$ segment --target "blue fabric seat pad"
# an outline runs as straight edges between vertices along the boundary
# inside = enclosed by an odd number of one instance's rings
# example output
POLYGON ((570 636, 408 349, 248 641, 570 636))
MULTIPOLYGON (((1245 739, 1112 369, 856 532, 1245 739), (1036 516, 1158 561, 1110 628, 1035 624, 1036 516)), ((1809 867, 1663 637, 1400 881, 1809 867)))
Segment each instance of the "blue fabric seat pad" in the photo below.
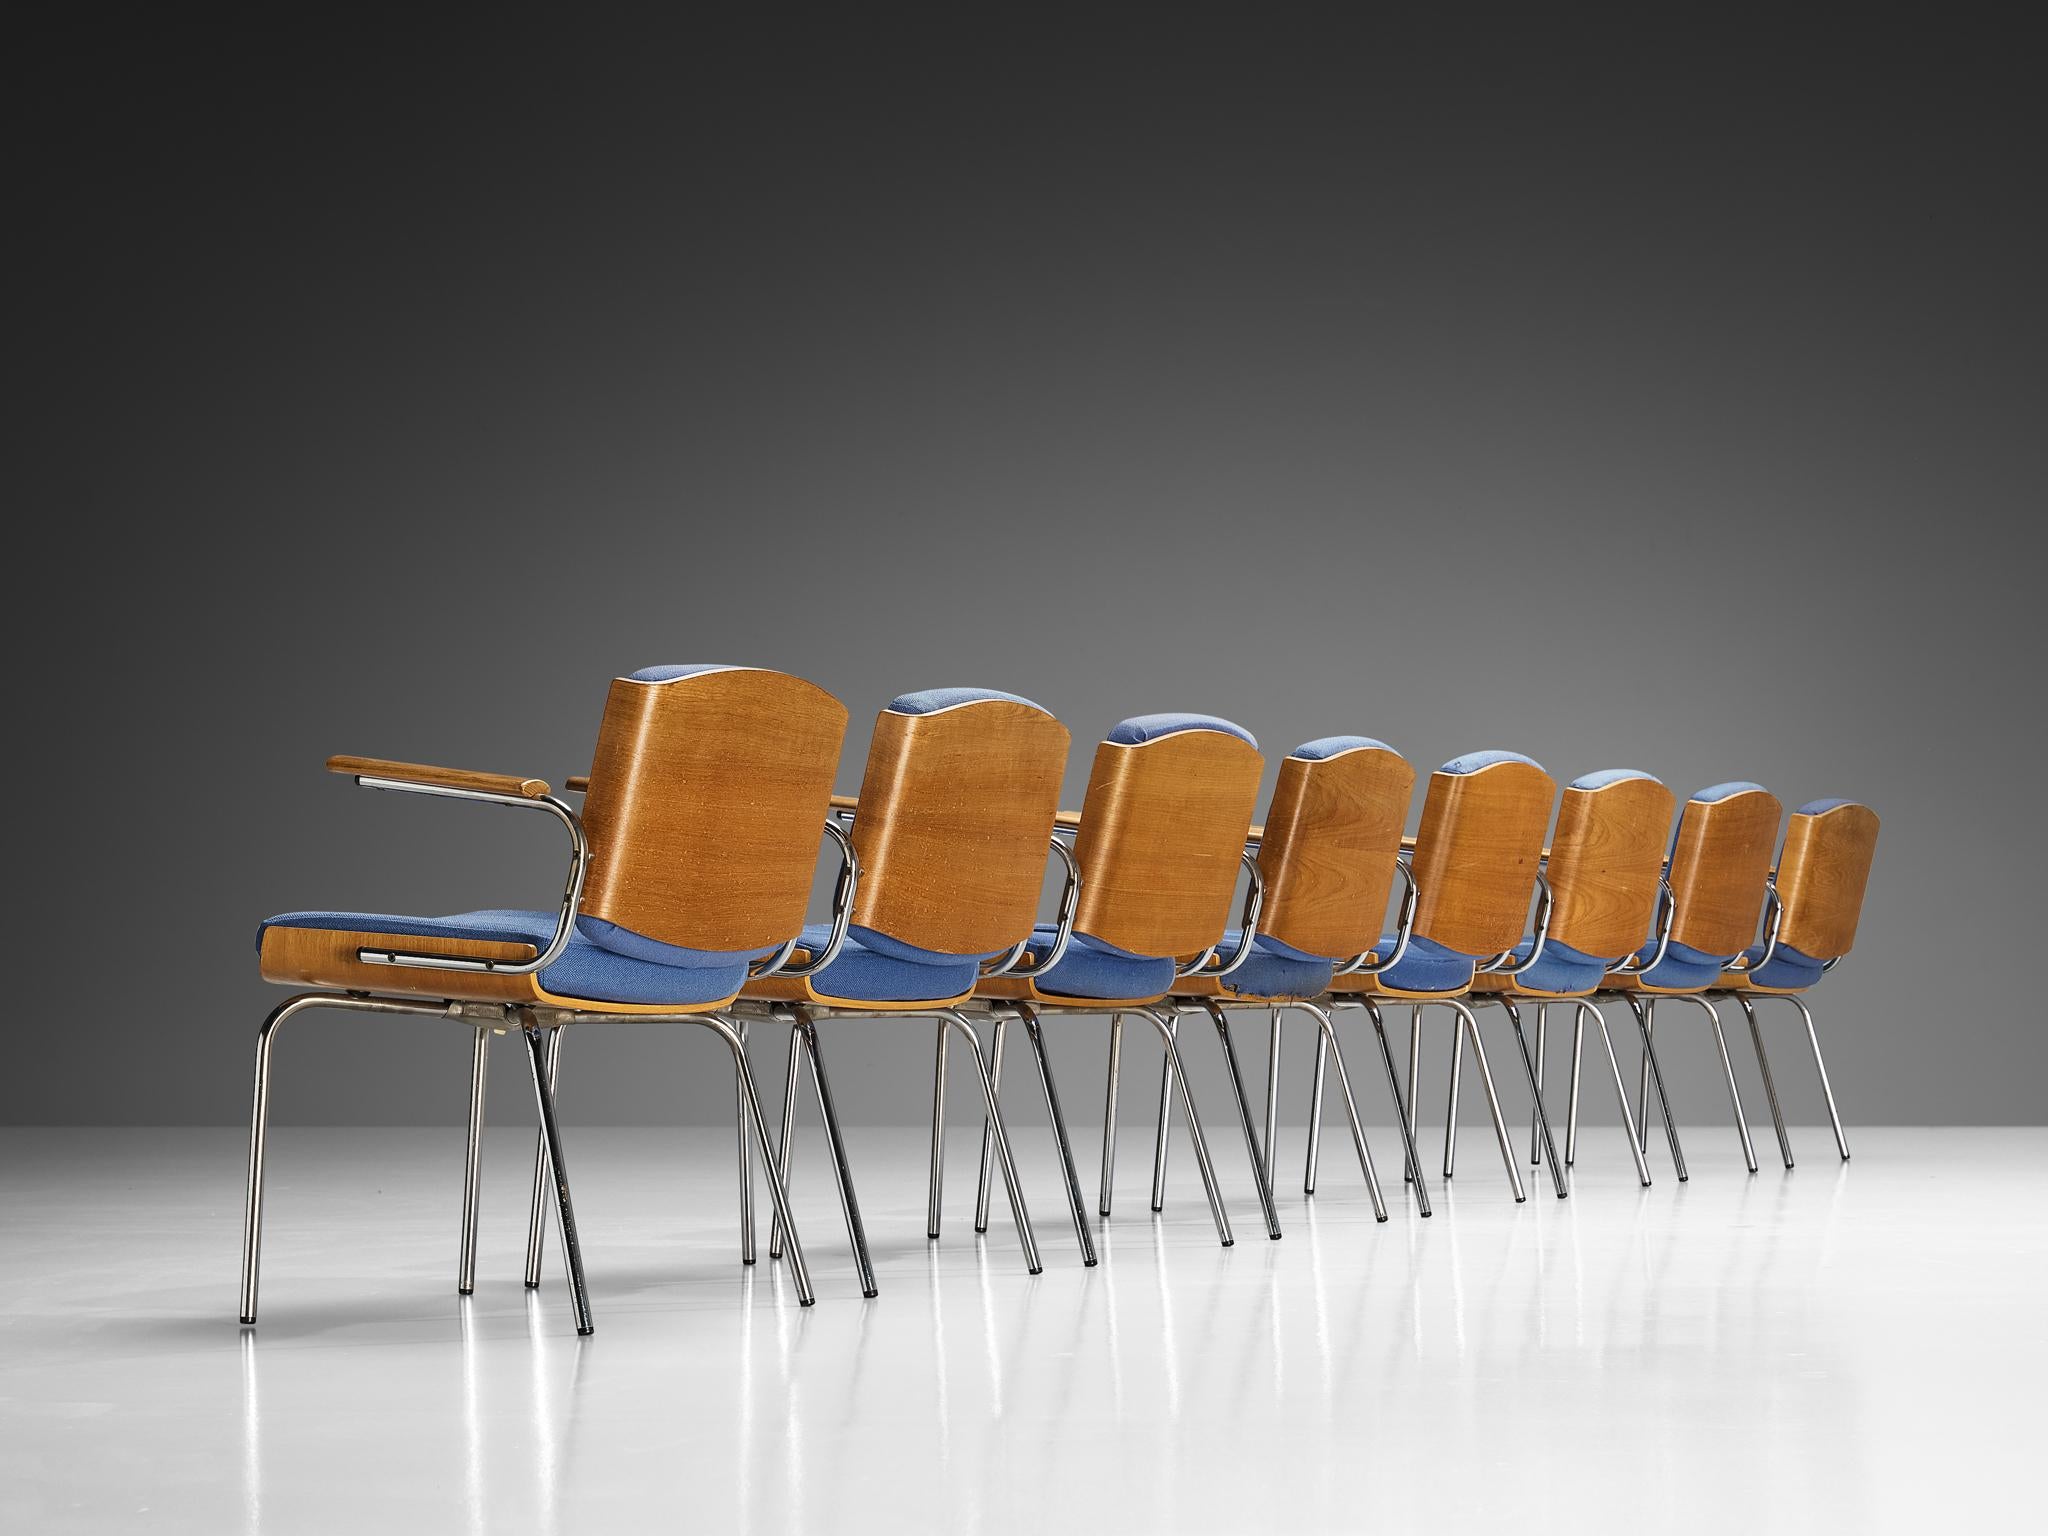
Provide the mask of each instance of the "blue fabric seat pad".
MULTIPOLYGON (((1077 931, 1072 934, 1067 948, 1057 964, 1034 980, 1039 993, 1078 998, 1135 998, 1161 996, 1169 990, 1179 967, 1175 958, 1138 956, 1077 931)), ((1034 929, 1030 959, 1035 962, 1049 952, 1058 935, 1057 924, 1038 924, 1034 929)))
MULTIPOLYGON (((1695 990, 1709 986, 1718 978, 1729 957, 1711 955, 1673 940, 1668 946, 1664 961, 1652 969, 1639 973, 1637 979, 1646 984, 1672 990, 1695 990)), ((1653 940, 1637 952, 1637 958, 1646 964, 1656 952, 1658 946, 1653 940)))
MULTIPOLYGON (((1221 978, 1222 985, 1231 991, 1262 996, 1316 997, 1328 990, 1332 979, 1333 963, 1325 959, 1303 959, 1300 953, 1255 934, 1251 953, 1231 975, 1221 978)), ((1226 962, 1235 955, 1242 929, 1227 930, 1216 948, 1217 962, 1226 962)))
MULTIPOLYGON (((1748 980, 1759 986, 1777 989, 1801 990, 1814 984, 1820 977, 1825 963, 1781 942, 1766 965, 1748 973, 1748 980)), ((1760 943, 1745 951, 1743 959, 1753 967, 1763 956, 1766 946, 1760 943)))
MULTIPOLYGON (((1614 961, 1584 953, 1553 939, 1546 939, 1537 963, 1513 978, 1519 988, 1537 992, 1570 993, 1590 991, 1599 985, 1614 961)), ((1526 963, 1534 947, 1534 936, 1529 936, 1514 950, 1514 964, 1526 963)))
MULTIPOLYGON (((1475 959, 1419 935, 1411 935, 1408 947, 1399 962, 1373 979, 1376 985, 1401 991, 1422 992, 1461 992, 1469 989, 1475 970, 1475 959)), ((1394 952, 1399 935, 1389 934, 1383 937, 1375 952, 1380 964, 1394 952)))
MULTIPOLYGON (((972 957, 940 957, 930 961, 913 957, 934 953, 901 946, 893 953, 871 946, 862 936, 867 930, 851 930, 834 962, 807 978, 814 993, 854 1001, 889 1002, 933 1001, 960 997, 971 992, 979 975, 979 961, 972 957)), ((830 938, 830 924, 806 925, 799 943, 813 955, 820 953, 830 938)))
MULTIPOLYGON (((537 976, 540 987, 557 997, 656 1006, 695 1006, 728 998, 739 990, 748 968, 744 956, 719 964, 668 965, 638 959, 593 944, 578 930, 561 957, 537 976)), ((439 917, 324 911, 293 912, 270 918, 257 930, 259 951, 264 931, 277 927, 526 944, 543 951, 553 937, 558 918, 553 912, 507 909, 487 909, 439 917)))

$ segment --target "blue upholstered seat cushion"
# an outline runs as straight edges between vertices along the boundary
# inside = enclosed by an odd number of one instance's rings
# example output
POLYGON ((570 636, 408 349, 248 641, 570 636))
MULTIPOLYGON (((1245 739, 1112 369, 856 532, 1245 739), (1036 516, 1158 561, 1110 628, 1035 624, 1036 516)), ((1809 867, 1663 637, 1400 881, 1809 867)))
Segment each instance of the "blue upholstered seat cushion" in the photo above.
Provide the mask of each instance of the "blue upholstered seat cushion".
MULTIPOLYGON (((1664 960, 1652 969, 1639 973, 1638 979, 1648 985, 1675 990, 1693 990, 1711 985, 1718 977, 1728 957, 1712 955, 1675 941, 1669 944, 1664 960)), ((1646 963, 1656 953, 1657 944, 1653 941, 1638 951, 1637 958, 1646 963)))
MULTIPOLYGON (((1825 962, 1811 957, 1788 945, 1780 943, 1768 964, 1749 973, 1748 980, 1759 986, 1781 989, 1803 989, 1812 985, 1819 979, 1825 962)), ((1744 952, 1745 963, 1753 966, 1763 956, 1766 946, 1759 943, 1744 952)))
MULTIPOLYGON (((1260 996, 1315 997, 1327 990, 1332 980, 1333 962, 1300 958, 1302 953, 1261 936, 1254 936, 1252 952, 1236 970, 1220 980, 1231 991, 1260 996)), ((1218 962, 1228 962, 1236 953, 1242 930, 1227 930, 1215 951, 1218 962)))
MULTIPOLYGON (((920 1002, 961 997, 972 991, 980 971, 977 958, 941 956, 896 943, 891 953, 867 943, 867 930, 851 930, 834 962, 808 978, 813 991, 820 995, 866 1002, 920 1002)), ((813 924, 802 930, 801 945, 812 954, 820 953, 830 937, 829 924, 813 924)))
POLYGON ((1235 736, 1256 748, 1257 742, 1253 735, 1243 727, 1219 717, 1190 713, 1167 713, 1131 717, 1113 727, 1105 740, 1113 744, 1137 745, 1187 731, 1213 731, 1235 736))
MULTIPOLYGON (((639 959, 595 945, 579 931, 572 935, 568 949, 537 978, 542 988, 555 996, 595 1001, 677 1007, 718 1001, 737 993, 746 973, 745 958, 733 958, 722 964, 667 965, 639 959)), ((556 931, 556 913, 494 908, 437 918, 327 911, 286 913, 269 919, 258 930, 258 946, 266 929, 280 927, 529 944, 543 951, 556 931)))
MULTIPOLYGON (((1517 986, 1530 991, 1564 993, 1588 991, 1598 986, 1613 962, 1584 953, 1553 939, 1546 939, 1542 953, 1536 964, 1514 978, 1517 986)), ((1531 935, 1514 951, 1514 964, 1525 963, 1534 947, 1534 939, 1531 935)))
MULTIPOLYGON (((1035 980, 1040 993, 1078 998, 1150 998, 1167 993, 1179 968, 1174 957, 1142 957, 1075 931, 1059 962, 1035 980)), ((1059 932, 1055 923, 1035 926, 1029 959, 1035 962, 1048 953, 1059 932)))
MULTIPOLYGON (((1423 992, 1462 992, 1470 987, 1476 963, 1473 958, 1418 935, 1411 935, 1408 947, 1397 964, 1379 974, 1374 980, 1377 985, 1402 991, 1423 992)), ((1381 963, 1394 952, 1399 935, 1390 934, 1383 937, 1375 952, 1381 963)))

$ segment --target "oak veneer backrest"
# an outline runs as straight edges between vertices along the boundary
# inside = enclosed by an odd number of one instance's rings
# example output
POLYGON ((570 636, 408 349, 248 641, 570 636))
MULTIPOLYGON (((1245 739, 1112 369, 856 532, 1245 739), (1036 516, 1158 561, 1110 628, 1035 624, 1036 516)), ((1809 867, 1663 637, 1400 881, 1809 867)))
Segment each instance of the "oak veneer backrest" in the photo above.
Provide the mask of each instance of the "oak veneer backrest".
POLYGON ((807 681, 771 670, 655 668, 611 683, 582 812, 592 856, 581 912, 651 939, 683 948, 719 951, 762 949, 788 941, 803 925, 847 718, 841 702, 807 681))
POLYGON ((1523 938, 1544 838, 1556 792, 1555 781, 1536 763, 1510 754, 1481 753, 1455 760, 1430 776, 1411 868, 1418 888, 1414 933, 1459 953, 1478 958, 1510 950, 1523 938))
POLYGON ((1596 775, 1569 785, 1563 793, 1546 872, 1553 899, 1548 937, 1585 955, 1611 961, 1625 957, 1641 945, 1655 920, 1663 858, 1676 798, 1664 784, 1646 774, 1596 775))
POLYGON ((1850 801, 1816 802, 1821 808, 1803 807, 1790 818, 1778 867, 1777 886, 1783 910, 1778 939, 1812 959, 1831 960, 1848 953, 1853 945, 1879 828, 1879 818, 1867 807, 1850 801))
POLYGON ((1283 760, 1267 815, 1258 860, 1265 891, 1258 931, 1302 952, 1339 961, 1373 949, 1380 937, 1415 777, 1412 765, 1386 745, 1362 738, 1338 738, 1330 744, 1312 743, 1283 760))
POLYGON ((1770 863, 1782 809, 1778 799, 1760 786, 1739 782, 1702 791, 1683 806, 1673 847, 1669 877, 1674 903, 1671 939, 1710 956, 1733 957, 1754 941, 1766 893, 1770 863))
POLYGON ((1136 742, 1103 741, 1095 754, 1075 846, 1082 878, 1075 930, 1134 954, 1189 958, 1215 944, 1225 930, 1264 762, 1256 747, 1240 737, 1218 729, 1186 729, 1136 742))
POLYGON ((951 955, 988 955, 1022 942, 1034 928, 1070 739, 1067 729, 1049 713, 1023 699, 984 696, 925 710, 928 697, 911 694, 878 715, 851 836, 862 865, 852 922, 906 944, 951 955))

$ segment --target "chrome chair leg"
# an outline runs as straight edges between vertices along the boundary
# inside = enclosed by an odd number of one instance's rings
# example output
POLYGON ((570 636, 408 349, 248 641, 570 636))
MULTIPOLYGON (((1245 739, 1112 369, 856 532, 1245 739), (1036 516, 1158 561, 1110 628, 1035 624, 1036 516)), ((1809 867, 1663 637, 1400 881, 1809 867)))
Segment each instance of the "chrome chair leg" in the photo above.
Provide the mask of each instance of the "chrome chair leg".
MULTIPOLYGON (((1651 1180, 1644 1152, 1639 1141, 1624 1082, 1602 1012, 1591 1001, 1581 1000, 1576 1004, 1574 1024, 1575 1032, 1573 1093, 1575 1115, 1578 1080, 1578 1040, 1583 1034, 1584 1013, 1591 1012, 1598 1028, 1610 1067, 1630 1151, 1642 1187, 1649 1187, 1651 1180)), ((1568 1136, 1567 1162, 1572 1158, 1571 1143, 1576 1127, 1575 1122, 1568 1136)))
POLYGON ((1785 995, 1783 999, 1799 1012, 1805 1024, 1817 1071, 1820 1078, 1841 1160, 1849 1161, 1850 1153, 1835 1099, 1822 1056, 1811 1014, 1801 998, 1785 995))
POLYGON ((1084 1266, 1094 1266, 1098 1261, 1072 1150, 1068 1129, 1060 1104, 1040 1023, 1034 1011, 1019 1003, 1016 1010, 1024 1025, 1028 1041, 1032 1048, 1067 1191, 1068 1201, 1084 1266))
POLYGON ((1571 1064, 1568 1094, 1568 1120, 1565 1159, 1567 1169, 1575 1164, 1579 1098, 1584 1037, 1583 1004, 1574 1010, 1571 1064))
POLYGON ((1122 1036, 1122 1013, 1111 1014, 1098 1211, 1104 1219, 1111 1215, 1113 1182, 1118 1116, 1118 1101, 1122 1036))
POLYGON ((1759 1170, 1743 1104, 1727 1047, 1718 1011, 1707 998, 1694 994, 1683 994, 1684 999, 1701 1007, 1708 1016, 1721 1063, 1734 1117, 1748 1172, 1754 1174, 1759 1170))
POLYGON ((1269 1191, 1273 1183, 1277 1143, 1278 1086, 1280 1074, 1282 1049, 1282 1009, 1270 1009, 1269 1026, 1268 1074, 1266 1082, 1264 1129, 1264 1174, 1269 1191))
POLYGON ((1262 1212, 1270 1240, 1279 1240, 1282 1235, 1271 1189, 1265 1173, 1266 1153, 1259 1141, 1224 1008, 1212 1001, 1205 1001, 1204 1005, 1216 1027, 1236 1102, 1262 1212))
POLYGON ((1294 1005, 1310 1015, 1316 1022, 1336 1068, 1338 1082, 1355 1147, 1377 1221, 1384 1223, 1389 1219, 1384 1198, 1357 1109, 1340 1043, 1337 1039, 1331 1015, 1316 1004, 1304 1001, 1294 1005))
MULTIPOLYGON (((878 1292, 871 1256, 858 1203, 841 1126, 823 1065, 814 1023, 801 1013, 795 1029, 800 1032, 801 1046, 810 1064, 813 1086, 832 1157, 834 1177, 864 1298, 874 1298, 878 1292)), ((792 1036, 792 1055, 798 1047, 798 1037, 792 1036)), ((786 1128, 783 1140, 786 1148, 790 1133, 786 1128)), ((789 1084, 793 1099, 794 1081, 789 1084)))
MULTIPOLYGON (((1151 1196, 1151 1208, 1154 1213, 1163 1211, 1167 1157, 1170 1140, 1170 1113, 1175 1072, 1174 1053, 1162 1058, 1160 1093, 1155 1133, 1155 1144, 1151 1196)), ((1177 1029, 1177 1012, 1169 1009, 1165 1014, 1169 1041, 1177 1029)))
POLYGON ((1454 1021, 1452 1054, 1450 1068, 1448 1105, 1444 1147, 1443 1176, 1447 1181, 1454 1176, 1458 1102, 1462 1062, 1464 1032, 1460 1024, 1454 1021))
POLYGON ((267 1113, 271 1051, 278 1028, 294 1014, 323 1000, 297 996, 276 1008, 260 1027, 255 1052, 251 1136, 245 1200, 245 1218, 239 1320, 246 1326, 256 1322, 261 1242, 262 1207, 267 1139, 267 1113))
POLYGON ((546 1174, 554 1192, 565 1269, 579 1335, 590 1335, 593 1329, 580 1246, 564 1154, 555 1112, 551 1078, 559 1056, 559 1027, 542 1030, 529 1019, 523 1025, 540 1122, 540 1139, 546 1174))
POLYGON ((688 1021, 711 1029, 723 1039, 733 1055, 747 1103, 748 1118, 753 1126, 775 1209, 775 1221, 780 1230, 800 1305, 811 1306, 815 1300, 809 1270, 788 1203, 786 1185, 780 1174, 780 1149, 772 1144, 743 1041, 734 1022, 719 1014, 690 1015, 688 1021))
POLYGON ((1171 1016, 1151 1008, 1129 1010, 1153 1024, 1160 1035, 1164 1046, 1169 1083, 1178 1085, 1180 1099, 1190 1138, 1221 1245, 1227 1247, 1233 1245, 1234 1240, 1192 1094, 1184 1073, 1176 1042, 1176 1026, 1171 1016))
MULTIPOLYGON (((543 1241, 547 1220, 546 1198, 548 1181, 547 1151, 544 1131, 537 1136, 529 1214, 529 1223, 524 1284, 529 1289, 537 1289, 541 1283, 543 1262, 543 1241)), ((562 1031, 558 1028, 550 1031, 546 1044, 545 1074, 550 1103, 558 1085, 560 1057, 563 1045, 562 1031)))
MULTIPOLYGON (((986 1234, 988 1227, 991 1189, 992 1137, 991 1129, 985 1119, 983 1129, 979 1159, 974 1229, 977 1234, 986 1234)), ((1007 1018, 1001 1014, 996 1014, 991 1029, 990 1056, 991 1079, 999 1095, 1006 1038, 1007 1018)))
POLYGON ((1749 998, 1740 991, 1734 994, 1745 1015, 1762 1076, 1784 1167, 1788 1170, 1794 1168, 1794 1159, 1772 1072, 1762 1038, 1755 1010, 1749 998))
MULTIPOLYGON (((1538 1003, 1537 1011, 1536 1040, 1534 1050, 1535 1061, 1534 1082, 1536 1099, 1540 1105, 1547 1066, 1547 1004, 1538 1003)), ((1532 1108, 1531 1129, 1531 1167, 1541 1165, 1541 1147, 1537 1114, 1532 1108)))
POLYGON ((1425 1181, 1420 1174, 1420 1161, 1415 1142, 1412 1101, 1404 1102, 1382 1017, 1376 1005, 1368 999, 1362 1004, 1372 1022, 1404 1145, 1405 1176, 1414 1188, 1419 1215, 1426 1218, 1431 1212, 1425 1181))
MULTIPOLYGON (((1538 1064, 1532 1060, 1529 1046, 1521 1025, 1519 1009, 1503 995, 1498 999, 1510 1022, 1532 1092, 1533 1112, 1540 1133, 1541 1149, 1549 1157, 1553 1185, 1558 1199, 1568 1198, 1569 1189, 1562 1162, 1559 1158, 1553 1141, 1541 1090, 1542 1075, 1538 1064)), ((1476 1015, 1467 1014, 1472 1021, 1475 1038, 1477 1034, 1476 1015)))
MULTIPOLYGON (((795 1106, 798 1075, 801 1063, 801 1022, 792 1021, 789 1039, 789 1054, 786 1068, 781 1123, 781 1136, 776 1158, 777 1173, 787 1190, 791 1179, 795 1106)), ((781 1259, 783 1251, 783 1234, 779 1216, 771 1224, 769 1256, 772 1261, 781 1259)))
MULTIPOLYGON (((994 1084, 978 1038, 966 1017, 955 1009, 939 1012, 942 1028, 951 1027, 961 1034, 968 1046, 982 1084, 997 1157, 1002 1171, 1010 1206, 1029 1273, 1035 1275, 1041 1272, 1042 1266, 1021 1186, 1014 1163, 994 1084)), ((937 1221, 934 1215, 932 1235, 936 1236, 937 1221)))
POLYGON ((928 1239, 938 1239, 941 1229, 948 1024, 943 1019, 938 1023, 935 1051, 928 1193, 928 1239))
POLYGON ((1472 1012, 1463 1002, 1454 1000, 1447 1003, 1460 1017, 1463 1033, 1469 1036, 1475 1060, 1478 1067, 1499 1146, 1516 1201, 1521 1204, 1527 1198, 1519 1175, 1518 1162, 1512 1140, 1497 1096, 1475 1017, 1472 1012))
MULTIPOLYGON (((1631 1011, 1637 1016, 1644 1043, 1642 1059, 1640 1064, 1637 1100, 1638 1111, 1636 1119, 1640 1148, 1646 1153, 1649 1118, 1649 1096, 1653 1059, 1651 1041, 1654 1034, 1654 998, 1649 999, 1647 1003, 1639 1005, 1632 994, 1627 994, 1631 1011)), ((1667 1106, 1666 1126, 1668 1131, 1670 1124, 1667 1106)))
POLYGON ((1646 1152, 1647 1125, 1649 1110, 1647 1085, 1654 1083, 1677 1179, 1685 1183, 1689 1177, 1661 1073, 1661 1067, 1654 1053, 1654 999, 1640 1000, 1634 993, 1622 993, 1638 1025, 1643 1047, 1642 1069, 1645 1086, 1639 1098, 1639 1108, 1635 1126, 1639 1154, 1646 1152))
POLYGON ((1310 1113, 1304 1177, 1304 1194, 1315 1194, 1319 1165, 1321 1131, 1328 1044, 1318 1032, 1315 1049, 1310 1099, 1310 1113))
MULTIPOLYGON (((1419 1124, 1419 1099, 1418 1095, 1421 1045, 1420 1024, 1421 1004, 1410 1007, 1410 1031, 1407 1088, 1407 1126, 1409 1142, 1413 1143, 1419 1124)), ((1420 1179, 1420 1165, 1417 1159, 1411 1172, 1416 1181, 1420 1179)))
MULTIPOLYGON (((735 1068, 734 1083, 736 1111, 741 1263, 747 1265, 754 1264, 756 1257, 755 1247, 754 1192, 749 1135, 749 1118, 744 1091, 739 1082, 739 1074, 735 1068)), ((746 1021, 740 1020, 735 1024, 744 1044, 746 1036, 746 1021)))
POLYGON ((474 1293, 480 1196, 480 1158, 485 1106, 490 1029, 480 1026, 474 1032, 464 1174, 462 1224, 458 1268, 458 1294, 466 1296, 474 1293))

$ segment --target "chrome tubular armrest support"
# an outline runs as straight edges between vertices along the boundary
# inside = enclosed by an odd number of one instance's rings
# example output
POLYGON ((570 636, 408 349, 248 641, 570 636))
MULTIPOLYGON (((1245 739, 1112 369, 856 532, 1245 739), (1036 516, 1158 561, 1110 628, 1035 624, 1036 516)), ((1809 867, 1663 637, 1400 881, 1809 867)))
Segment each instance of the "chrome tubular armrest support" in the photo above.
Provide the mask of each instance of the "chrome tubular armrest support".
POLYGON ((1204 969, 1215 956, 1218 946, 1212 945, 1192 967, 1177 974, 1176 982, 1198 974, 1214 980, 1231 976, 1248 960, 1252 951, 1264 894, 1263 877, 1253 851, 1248 846, 1241 854, 1241 862, 1250 877, 1242 916, 1239 942, 1228 959, 1213 971, 1204 969))
POLYGON ((1044 974, 1060 962, 1067 950, 1072 934, 1081 882, 1078 862, 1072 850, 1055 831, 1049 838, 1049 851, 1064 865, 1064 881, 1058 912, 1056 933, 1051 947, 1044 958, 1031 964, 1023 963, 1033 941, 1028 937, 984 971, 985 975, 1029 978, 1044 974))
POLYGON ((573 936, 589 861, 588 843, 578 813, 551 794, 528 796, 497 793, 364 775, 355 777, 358 785, 367 788, 441 797, 545 812, 555 817, 567 830, 571 841, 571 858, 554 933, 545 948, 532 960, 513 962, 387 949, 359 949, 356 956, 362 963, 409 968, 511 974, 535 974, 554 964, 568 947, 573 936))
POLYGON ((1339 969, 1335 974, 1377 976, 1399 963, 1408 949, 1419 899, 1419 891, 1411 870, 1406 852, 1397 860, 1395 868, 1405 883, 1404 895, 1397 919, 1396 942, 1390 957, 1378 965, 1369 966, 1364 963, 1374 951, 1368 951, 1339 969))
POLYGON ((1515 950, 1511 948, 1490 962, 1477 968, 1480 972, 1513 976, 1527 971, 1534 966, 1543 954, 1553 907, 1553 893, 1546 877, 1540 872, 1536 878, 1538 890, 1538 904, 1534 927, 1534 941, 1528 957, 1519 963, 1515 963, 1515 950))
POLYGON ((837 816, 829 813, 821 830, 838 845, 841 862, 834 895, 832 925, 826 944, 804 964, 792 966, 787 962, 797 946, 797 940, 793 938, 759 970, 751 972, 752 976, 801 978, 817 973, 836 960, 845 942, 858 885, 859 861, 849 835, 837 816))
POLYGON ((1664 875, 1660 877, 1660 887, 1655 950, 1648 961, 1641 961, 1633 954, 1626 956, 1618 963, 1608 968, 1608 975, 1634 975, 1653 970, 1665 959, 1668 950, 1675 911, 1675 899, 1669 883, 1667 862, 1664 875))
POLYGON ((1777 889, 1775 870, 1768 879, 1766 897, 1765 937, 1762 952, 1753 963, 1744 963, 1740 954, 1732 958, 1723 969, 1728 973, 1740 975, 1760 969, 1773 959, 1778 943, 1783 917, 1783 905, 1777 889))

